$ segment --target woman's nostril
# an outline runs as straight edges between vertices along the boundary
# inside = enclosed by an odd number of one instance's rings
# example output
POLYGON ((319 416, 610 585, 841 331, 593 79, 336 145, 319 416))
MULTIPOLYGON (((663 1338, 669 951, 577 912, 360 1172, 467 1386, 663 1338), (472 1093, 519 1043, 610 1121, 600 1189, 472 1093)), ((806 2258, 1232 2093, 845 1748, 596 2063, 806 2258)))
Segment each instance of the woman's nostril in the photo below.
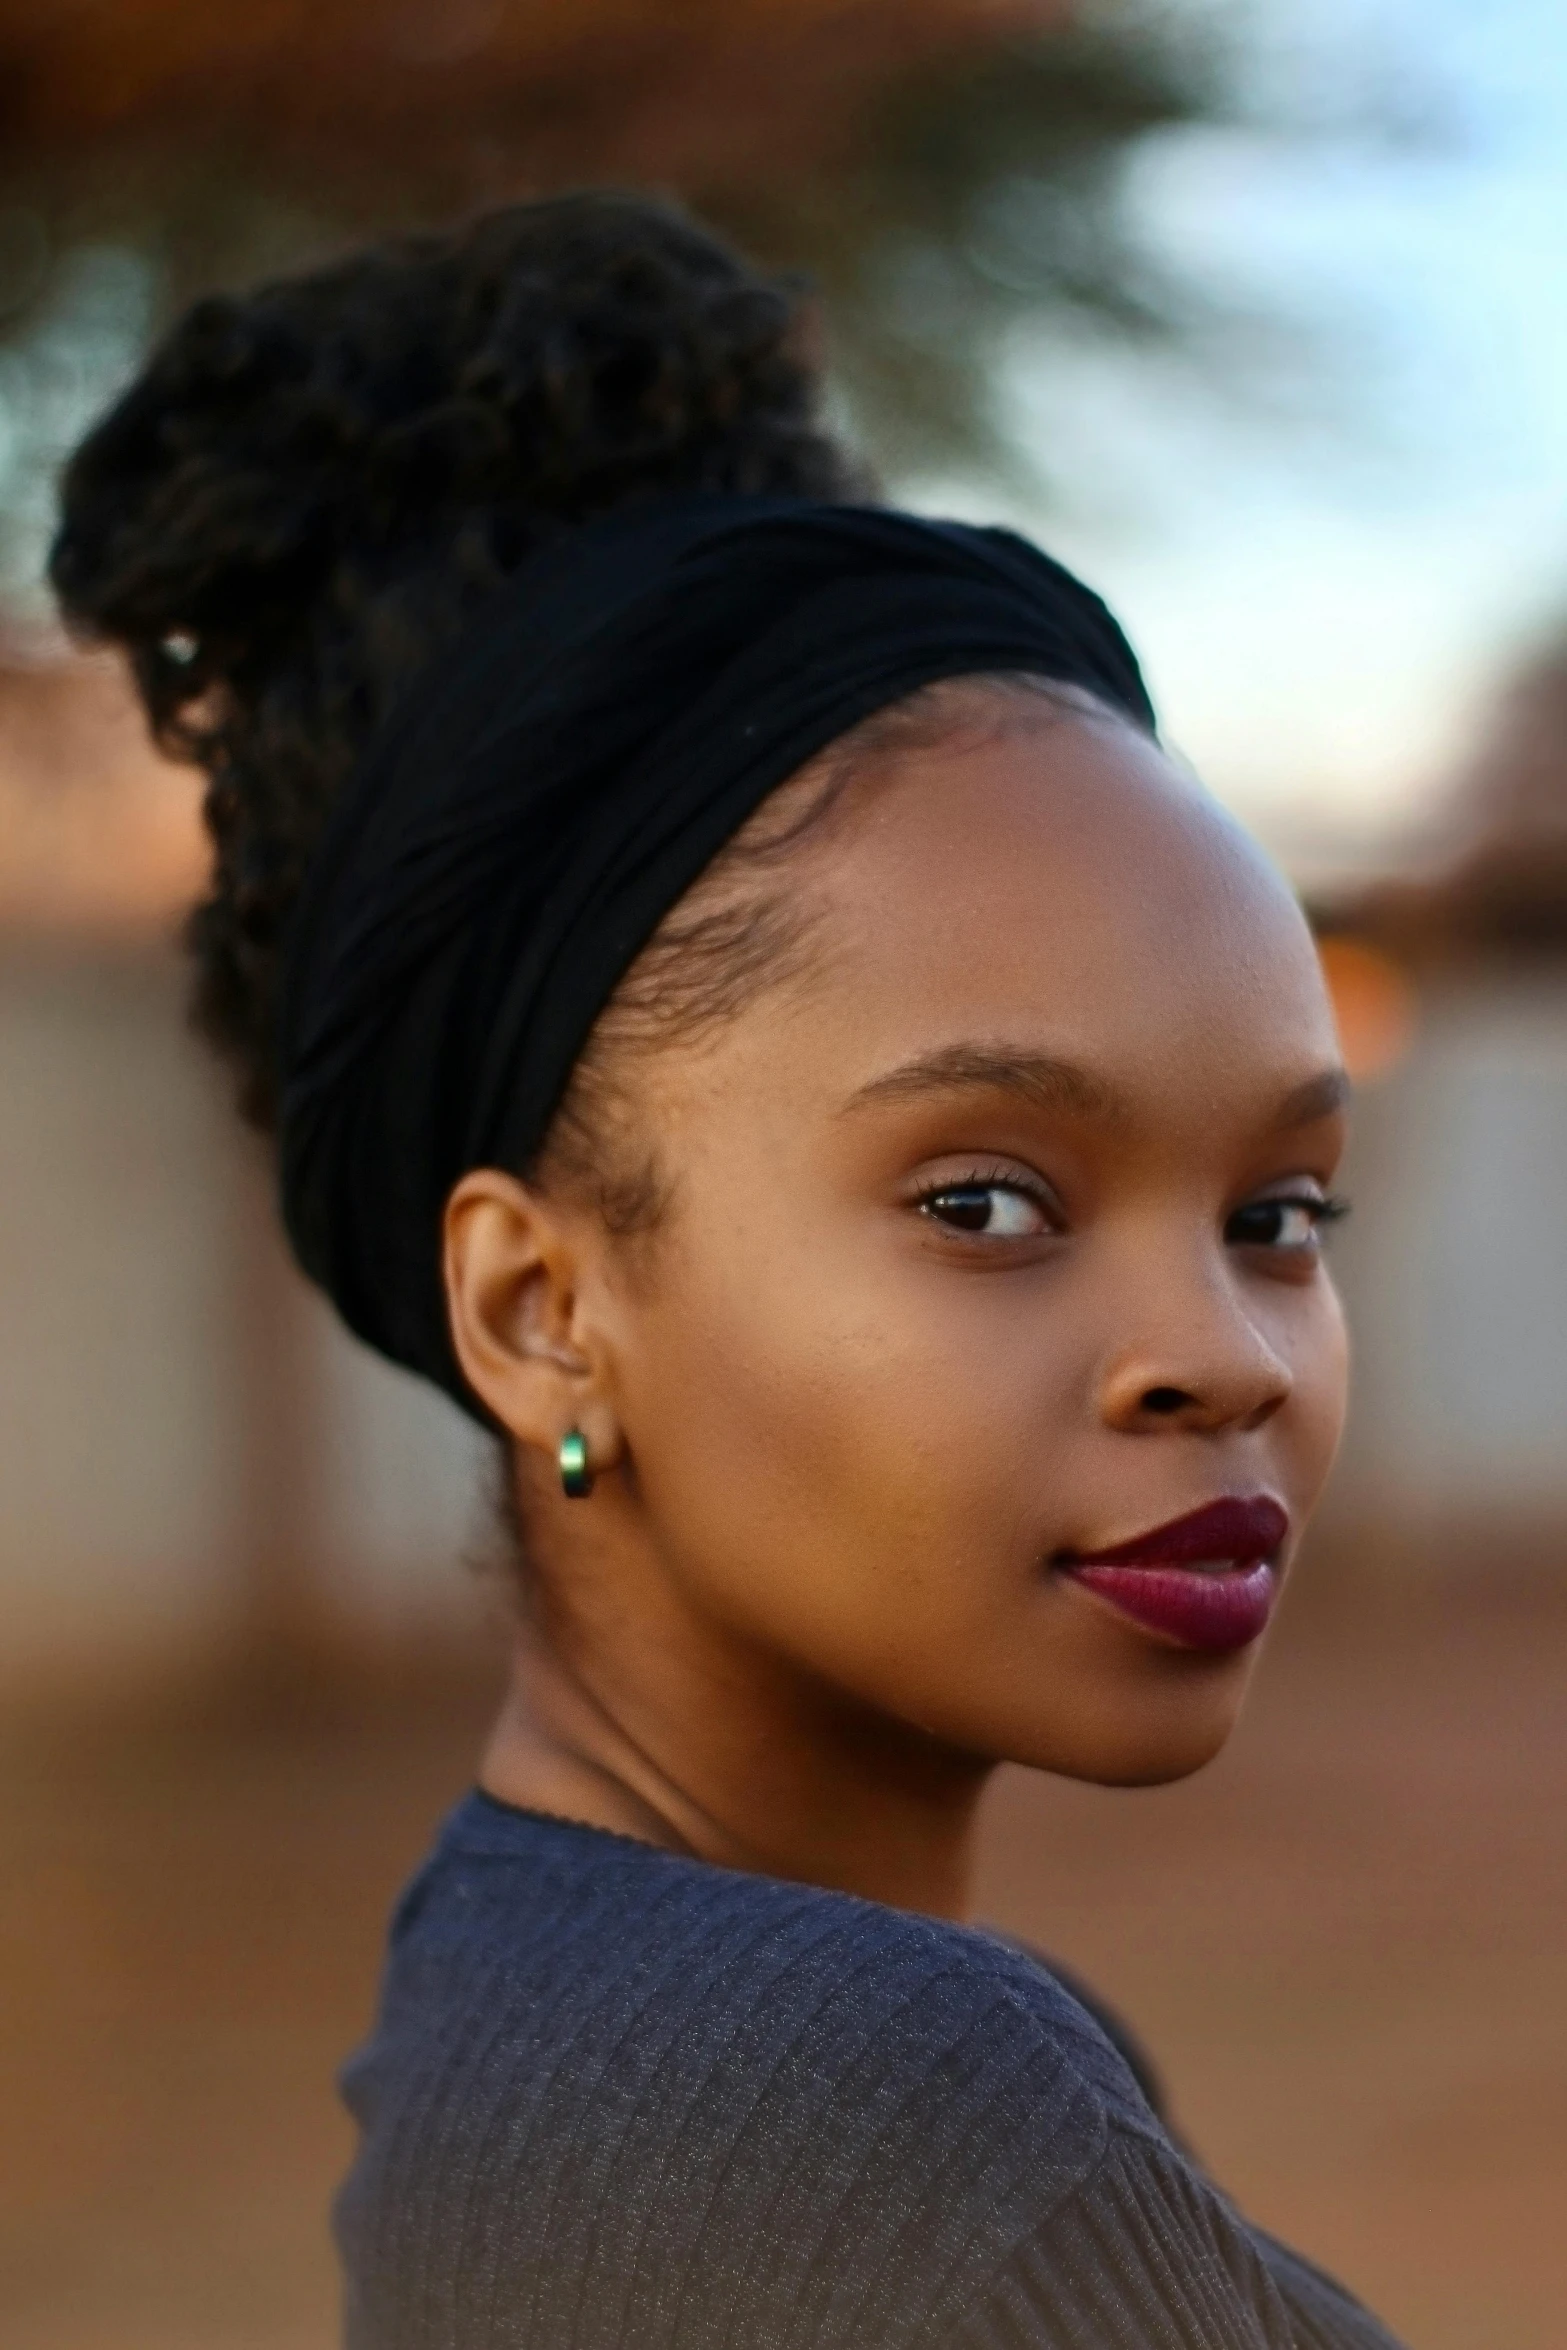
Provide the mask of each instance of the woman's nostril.
POLYGON ((1156 1386, 1146 1391, 1142 1399, 1142 1408, 1146 1411, 1166 1416, 1174 1414, 1190 1404, 1193 1399, 1183 1391, 1170 1386, 1156 1386))

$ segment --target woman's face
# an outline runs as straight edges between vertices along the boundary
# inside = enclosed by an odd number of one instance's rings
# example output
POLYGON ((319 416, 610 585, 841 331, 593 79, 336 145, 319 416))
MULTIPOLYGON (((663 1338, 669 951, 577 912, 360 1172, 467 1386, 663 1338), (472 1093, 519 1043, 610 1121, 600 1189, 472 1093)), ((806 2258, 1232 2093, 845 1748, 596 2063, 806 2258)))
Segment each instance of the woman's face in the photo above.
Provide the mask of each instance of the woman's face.
POLYGON ((1320 1256, 1319 1214, 1342 1147, 1342 1083, 1332 1021, 1305 923, 1261 854, 1144 739, 1113 723, 1057 716, 970 744, 912 755, 802 860, 802 882, 820 902, 810 978, 766 994, 701 1045, 658 1055, 647 1095, 671 1202, 650 1258, 616 1290, 610 1376, 626 1475, 650 1555, 684 1608, 743 1647, 957 1751, 1118 1783, 1169 1779, 1206 1761, 1229 1731, 1257 1648, 1254 1635, 1326 1476, 1341 1425, 1347 1360, 1340 1309, 1320 1256), (1082 1577, 1073 1564, 1229 1498, 1254 1508, 1155 1539, 1140 1572, 1082 1577))

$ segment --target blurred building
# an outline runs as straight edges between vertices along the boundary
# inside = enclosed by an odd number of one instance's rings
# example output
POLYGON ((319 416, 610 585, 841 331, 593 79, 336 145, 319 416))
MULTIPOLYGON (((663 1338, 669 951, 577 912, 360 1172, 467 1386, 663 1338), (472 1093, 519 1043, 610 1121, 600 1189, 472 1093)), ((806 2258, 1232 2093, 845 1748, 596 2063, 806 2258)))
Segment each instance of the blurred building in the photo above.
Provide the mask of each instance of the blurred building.
POLYGON ((1442 869, 1421 879, 1387 883, 1324 911, 1330 966, 1338 958, 1347 1017, 1369 1023, 1368 1058, 1388 1061, 1387 1076, 1362 1099, 1355 1150, 1356 1223, 1346 1232, 1341 1264, 1358 1340, 1357 1406, 1336 1493, 1336 1517, 1413 1570, 1440 1568, 1498 1577, 1567 1572, 1567 647, 1526 668, 1502 698, 1487 737, 1454 796, 1451 853, 1442 869))
POLYGON ((196 779, 155 758, 114 663, 61 659, 0 669, 0 1612, 0 1691, 172 1670, 238 1647, 413 1640, 460 1624, 477 1600, 461 1561, 482 1535, 476 1441, 454 1409, 358 1350, 290 1268, 274 1229, 264 1153, 237 1125, 222 1074, 186 1032, 173 929, 203 870, 196 779))

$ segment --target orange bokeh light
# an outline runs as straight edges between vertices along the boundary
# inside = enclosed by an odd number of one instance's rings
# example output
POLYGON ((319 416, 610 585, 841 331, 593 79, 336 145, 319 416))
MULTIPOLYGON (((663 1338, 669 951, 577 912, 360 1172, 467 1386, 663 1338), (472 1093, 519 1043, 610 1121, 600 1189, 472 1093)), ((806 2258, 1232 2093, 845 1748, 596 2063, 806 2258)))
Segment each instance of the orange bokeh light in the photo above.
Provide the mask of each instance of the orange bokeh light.
POLYGON ((1418 1023, 1418 1006, 1413 985, 1401 966, 1383 950, 1359 939, 1334 935, 1319 941, 1319 951, 1339 1030, 1346 1066, 1357 1083, 1373 1083, 1391 1074, 1407 1053, 1418 1023))

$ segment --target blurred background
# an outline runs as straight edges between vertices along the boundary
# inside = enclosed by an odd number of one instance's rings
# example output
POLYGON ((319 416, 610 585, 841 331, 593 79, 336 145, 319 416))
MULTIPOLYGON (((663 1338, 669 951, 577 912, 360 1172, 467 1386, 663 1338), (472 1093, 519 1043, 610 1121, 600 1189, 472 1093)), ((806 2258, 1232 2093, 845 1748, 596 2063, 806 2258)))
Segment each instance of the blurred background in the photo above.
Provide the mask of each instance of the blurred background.
POLYGON ((10 2350, 327 2350, 336 2322, 324 2205, 348 2150, 331 2071, 367 2022, 387 1902, 471 1766, 505 1631, 476 1445, 451 1409, 356 1349, 290 1271, 271 1229, 268 1176, 184 1024, 174 932, 203 872, 196 782, 152 755, 115 666, 60 641, 39 583, 59 460, 174 310, 197 293, 517 194, 605 181, 672 191, 817 287, 841 412, 903 500, 1033 529, 1109 594, 1144 653, 1171 740, 1289 865, 1318 923, 1362 1100, 1339 1268, 1357 1334, 1358 1414, 1321 1529, 1234 1748, 1191 1786, 1129 1797, 1013 1779, 997 1792, 986 1910, 1087 1971, 1152 2039, 1188 2133, 1253 2214, 1343 2274, 1422 2350, 1554 2350, 1567 2328, 1567 1706, 1567 764, 1567 22, 1548 0, 581 0, 0 0, 0 2333, 10 2350))

